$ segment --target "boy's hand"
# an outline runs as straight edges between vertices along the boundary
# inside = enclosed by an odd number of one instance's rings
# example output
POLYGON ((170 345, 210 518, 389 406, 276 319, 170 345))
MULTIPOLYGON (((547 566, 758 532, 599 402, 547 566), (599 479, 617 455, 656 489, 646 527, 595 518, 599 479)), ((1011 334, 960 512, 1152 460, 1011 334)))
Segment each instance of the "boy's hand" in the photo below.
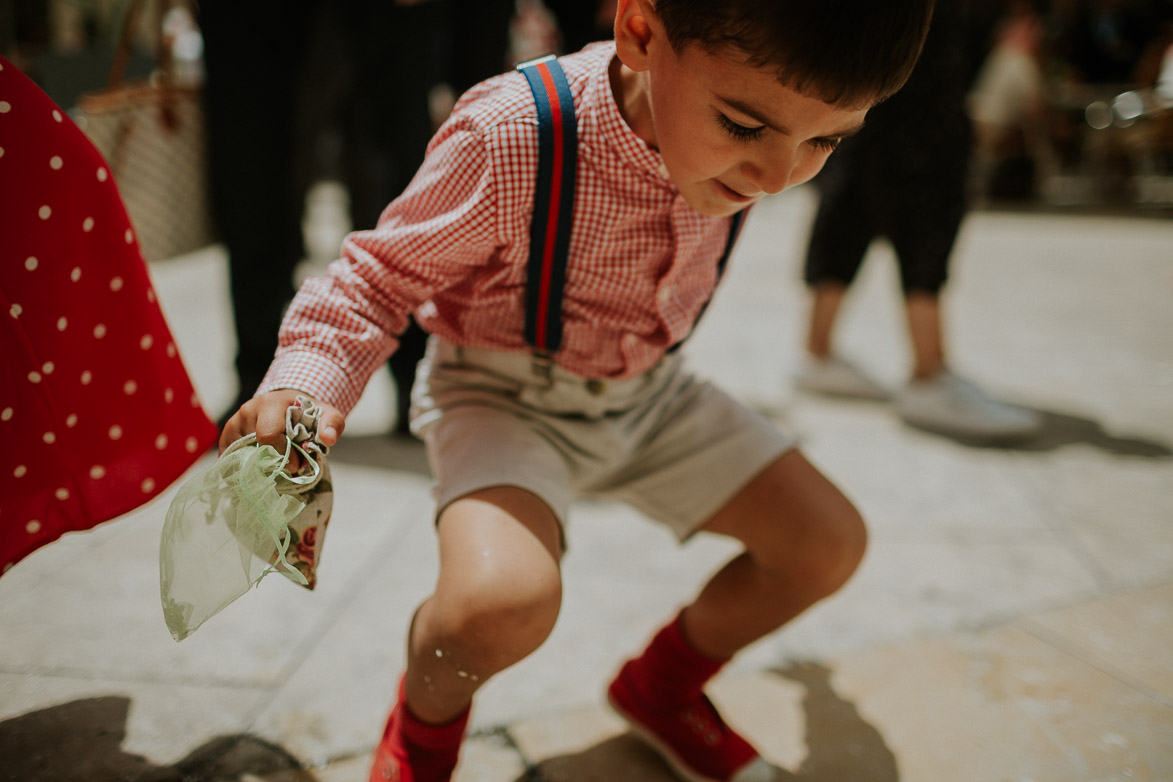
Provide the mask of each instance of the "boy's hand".
MULTIPOLYGON (((259 444, 272 446, 280 452, 284 452, 286 410, 295 403, 296 398, 305 393, 292 389, 282 389, 263 394, 248 401, 229 419, 220 437, 218 445, 220 453, 238 439, 252 432, 256 433, 259 444)), ((336 444, 345 426, 345 418, 334 406, 317 402, 322 411, 318 429, 318 437, 324 445, 331 446, 336 444)), ((300 462, 295 451, 291 456, 291 471, 299 470, 300 462)))

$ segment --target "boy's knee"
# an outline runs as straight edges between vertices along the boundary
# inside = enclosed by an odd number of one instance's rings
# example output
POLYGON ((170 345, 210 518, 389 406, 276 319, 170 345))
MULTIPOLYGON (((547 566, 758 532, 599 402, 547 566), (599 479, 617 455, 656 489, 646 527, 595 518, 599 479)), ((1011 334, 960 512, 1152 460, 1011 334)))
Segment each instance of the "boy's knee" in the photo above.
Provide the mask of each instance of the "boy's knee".
POLYGON ((439 590, 432 601, 431 629, 438 648, 448 646, 465 656, 479 661, 478 667, 492 673, 509 666, 536 650, 552 632, 561 605, 561 584, 557 572, 519 573, 488 565, 466 574, 457 589, 439 590))
POLYGON ((766 569, 784 576, 791 583, 800 584, 817 598, 826 597, 840 589, 854 574, 862 560, 867 547, 868 535, 866 526, 860 513, 845 497, 803 527, 801 533, 788 540, 781 541, 769 552, 757 552, 758 563, 766 569))

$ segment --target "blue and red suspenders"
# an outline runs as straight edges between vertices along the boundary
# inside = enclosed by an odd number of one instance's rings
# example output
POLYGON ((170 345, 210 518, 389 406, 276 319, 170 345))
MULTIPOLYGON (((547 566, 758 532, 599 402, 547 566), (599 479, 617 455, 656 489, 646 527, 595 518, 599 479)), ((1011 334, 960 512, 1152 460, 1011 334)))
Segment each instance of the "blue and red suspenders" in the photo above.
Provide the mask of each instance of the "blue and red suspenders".
MULTIPOLYGON (((538 115, 539 156, 527 273, 525 311, 525 338, 539 360, 549 361, 560 347, 562 336, 562 304, 572 223, 575 192, 577 153, 576 123, 573 100, 565 74, 553 54, 519 64, 517 68, 524 74, 535 99, 538 115)), ((746 210, 742 210, 734 216, 724 251, 718 263, 718 282, 721 277, 741 227, 746 210)), ((683 339, 670 349, 675 351, 683 343, 683 339)))

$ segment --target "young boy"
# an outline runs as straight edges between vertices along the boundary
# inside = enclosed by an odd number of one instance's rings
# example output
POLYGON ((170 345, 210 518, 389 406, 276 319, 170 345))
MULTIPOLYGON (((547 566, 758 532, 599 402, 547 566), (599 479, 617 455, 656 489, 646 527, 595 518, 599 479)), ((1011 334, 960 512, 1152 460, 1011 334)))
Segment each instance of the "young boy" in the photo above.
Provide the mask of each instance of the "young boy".
POLYGON ((241 407, 222 432, 221 447, 254 430, 262 442, 279 443, 286 408, 300 390, 325 404, 321 439, 332 445, 369 377, 391 352, 410 312, 432 336, 413 397, 413 430, 425 437, 436 483, 440 570, 434 593, 412 618, 405 675, 370 772, 372 781, 435 782, 451 779, 474 692, 492 676, 531 654, 551 632, 560 607, 563 524, 572 495, 623 498, 685 539, 699 531, 731 536, 745 545, 637 658, 624 665, 607 692, 611 703, 687 780, 723 781, 768 778, 769 766, 721 719, 701 689, 727 659, 843 586, 862 558, 867 532, 851 503, 801 455, 790 437, 685 369, 674 346, 685 338, 713 289, 737 214, 763 196, 813 178, 840 139, 859 130, 870 107, 899 89, 915 62, 931 15, 932 0, 722 0, 619 0, 613 41, 562 59, 577 118, 577 183, 557 353, 536 352, 525 340, 528 255, 539 157, 536 102, 522 74, 498 76, 466 93, 429 148, 428 158, 408 190, 385 211, 376 230, 350 235, 327 278, 307 280, 286 315, 277 356, 257 397, 241 407))

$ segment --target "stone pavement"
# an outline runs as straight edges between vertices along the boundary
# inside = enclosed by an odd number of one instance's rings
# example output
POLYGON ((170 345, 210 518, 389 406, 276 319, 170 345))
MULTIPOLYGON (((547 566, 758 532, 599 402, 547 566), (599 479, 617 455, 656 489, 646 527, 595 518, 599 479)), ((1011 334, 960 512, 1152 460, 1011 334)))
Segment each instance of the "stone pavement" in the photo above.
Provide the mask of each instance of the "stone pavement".
MULTIPOLYGON (((1042 410, 1046 432, 1011 450, 960 443, 901 426, 885 404, 824 401, 794 394, 789 376, 801 339, 805 302, 797 272, 812 206, 810 193, 800 188, 757 206, 719 294, 689 349, 693 365, 800 435, 807 454, 851 495, 869 520, 873 542, 860 572, 842 592, 746 652, 714 683, 714 698, 791 780, 887 782, 1173 781, 1173 220, 978 212, 964 225, 948 299, 948 335, 957 369, 1001 396, 1042 410)), ((168 636, 158 603, 157 544, 170 494, 124 518, 42 548, 0 580, 0 780, 320 780, 362 780, 402 664, 406 620, 431 587, 436 565, 427 468, 420 444, 389 439, 391 381, 381 374, 371 385, 333 457, 337 504, 316 592, 270 578, 179 645, 168 636)), ((611 674, 733 549, 724 541, 700 538, 680 548, 667 533, 620 505, 582 502, 570 521, 564 610, 552 638, 536 655, 487 684, 480 698, 456 782, 671 782, 667 771, 604 707, 602 692, 611 674)), ((185 359, 209 409, 217 413, 233 396, 224 257, 215 249, 153 265, 153 277, 185 359)), ((908 362, 894 266, 886 250, 877 248, 850 300, 842 332, 844 350, 894 385, 908 362)), ((330 229, 311 212, 310 232, 330 229)))

